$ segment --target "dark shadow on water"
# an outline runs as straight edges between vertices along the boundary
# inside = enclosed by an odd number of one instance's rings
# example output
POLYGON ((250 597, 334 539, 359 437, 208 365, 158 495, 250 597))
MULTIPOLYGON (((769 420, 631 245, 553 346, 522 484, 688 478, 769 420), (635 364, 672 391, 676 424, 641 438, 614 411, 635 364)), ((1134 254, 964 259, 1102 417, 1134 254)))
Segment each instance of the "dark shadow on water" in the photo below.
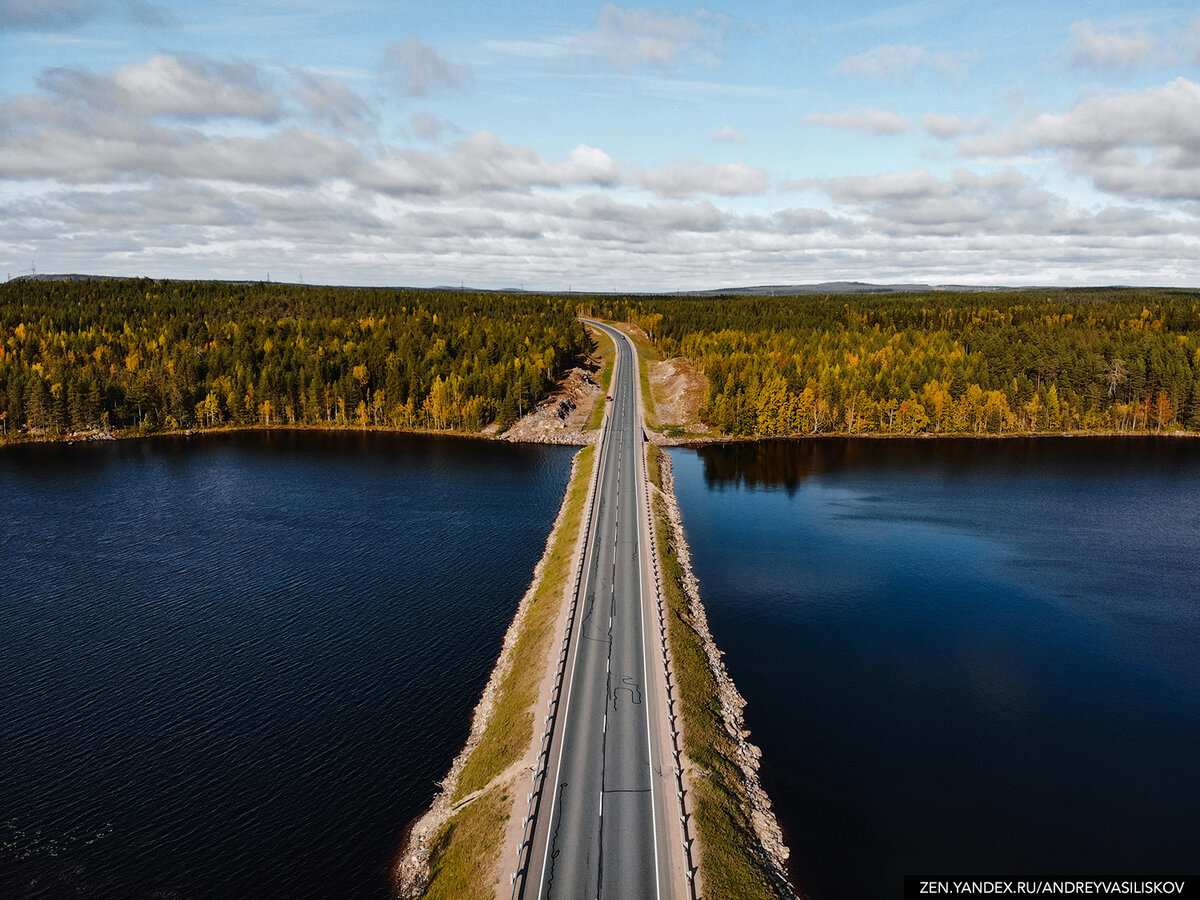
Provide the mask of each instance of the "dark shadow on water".
POLYGON ((672 450, 678 497, 711 627, 747 705, 747 722, 763 753, 763 779, 790 841, 794 879, 817 900, 901 896, 903 876, 1164 875, 1200 868, 1200 603, 1200 440, 1137 437, 976 440, 813 439, 672 450))
POLYGON ((948 476, 989 470, 1009 472, 1025 470, 1102 478, 1122 472, 1130 463, 1141 462, 1158 466, 1193 466, 1200 458, 1200 438, 1160 436, 1098 437, 1041 436, 988 439, 966 438, 864 438, 828 437, 781 439, 702 446, 694 450, 704 460, 705 478, 710 486, 739 485, 794 491, 808 478, 847 469, 896 470, 933 468, 948 476))

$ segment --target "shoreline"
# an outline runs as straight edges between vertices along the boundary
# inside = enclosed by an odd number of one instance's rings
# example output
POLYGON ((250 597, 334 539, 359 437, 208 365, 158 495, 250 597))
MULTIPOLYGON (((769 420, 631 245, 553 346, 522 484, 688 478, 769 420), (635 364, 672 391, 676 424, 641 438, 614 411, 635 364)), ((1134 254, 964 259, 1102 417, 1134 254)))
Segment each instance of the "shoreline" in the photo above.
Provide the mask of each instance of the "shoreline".
MULTIPOLYGON (((538 747, 533 713, 543 702, 554 643, 550 639, 532 648, 533 664, 519 655, 519 645, 528 640, 538 641, 538 630, 548 630, 548 637, 559 633, 566 608, 568 577, 560 590, 542 598, 537 595, 559 575, 550 568, 564 559, 562 541, 567 541, 566 573, 573 573, 578 566, 583 521, 574 514, 581 486, 585 488, 583 502, 592 500, 596 470, 594 453, 585 446, 576 453, 560 507, 529 585, 507 630, 494 666, 473 713, 469 737, 455 757, 428 809, 406 826, 391 868, 393 899, 402 900, 427 896, 507 896, 502 878, 505 853, 514 842, 509 831, 519 821, 524 794, 517 784, 538 747), (490 803, 496 814, 484 827, 490 842, 469 861, 469 870, 445 886, 437 884, 441 866, 450 855, 448 833, 456 827, 456 819, 478 801, 490 803), (505 725, 512 731, 528 730, 528 737, 518 743, 516 759, 494 774, 482 763, 487 782, 461 796, 464 772, 477 765, 474 756, 489 737, 491 728, 505 725), (520 712, 529 720, 514 724, 498 710, 506 691, 513 692, 511 681, 518 662, 536 673, 533 702, 520 712), (536 603, 551 603, 549 620, 534 621, 536 603)), ((479 780, 480 772, 467 773, 479 780)))
POLYGON ((62 435, 42 436, 0 437, 0 448, 31 445, 104 443, 145 439, 186 438, 201 438, 213 435, 252 433, 288 433, 305 432, 327 434, 367 434, 371 433, 439 437, 521 444, 556 445, 582 447, 594 444, 599 429, 566 434, 560 439, 552 439, 548 436, 537 438, 509 438, 504 435, 453 430, 411 429, 383 426, 250 425, 228 426, 148 432, 104 432, 100 430, 62 435))
POLYGON ((1167 431, 1014 432, 1001 434, 925 433, 908 434, 831 432, 781 435, 668 437, 658 432, 650 432, 651 442, 660 447, 684 447, 691 448, 777 441, 815 441, 831 439, 855 439, 884 441, 897 440, 937 441, 942 440, 1003 441, 1018 439, 1076 438, 1145 438, 1200 439, 1200 432, 1177 430, 1167 431))
MULTIPOLYGON (((745 849, 772 895, 787 900, 805 900, 790 880, 787 863, 790 852, 783 832, 759 776, 761 752, 753 743, 742 713, 747 703, 729 674, 708 624, 698 581, 693 571, 681 514, 674 490, 673 466, 669 455, 659 447, 656 460, 658 479, 650 478, 657 500, 654 519, 669 531, 666 541, 656 542, 660 565, 665 573, 672 570, 671 562, 678 566, 677 584, 683 595, 683 610, 679 617, 698 642, 703 664, 715 685, 720 710, 716 715, 726 738, 733 743, 733 762, 738 768, 737 800, 746 821, 752 846, 745 849)), ((747 860, 714 860, 716 848, 710 847, 700 832, 701 878, 710 881, 718 864, 730 869, 747 864, 747 860)), ((706 802, 696 787, 717 777, 714 771, 689 771, 693 794, 701 805, 706 802)), ((683 723, 685 741, 691 728, 701 730, 703 724, 687 715, 689 705, 685 696, 683 723)), ((687 655, 687 649, 671 631, 671 654, 676 660, 687 655)), ((715 802, 711 811, 697 805, 696 817, 722 814, 715 802)), ((687 755, 689 770, 697 770, 696 760, 687 755)), ((703 708, 705 698, 697 698, 703 708)))
MULTIPOLYGON (((148 432, 105 432, 100 430, 48 436, 0 436, 0 448, 33 445, 102 443, 143 439, 189 438, 223 434, 312 432, 326 434, 396 434, 490 441, 509 443, 584 447, 594 444, 599 435, 599 428, 564 434, 560 438, 552 435, 513 439, 503 434, 449 430, 411 429, 386 426, 251 425, 227 426, 148 432)), ((732 436, 727 435, 671 437, 647 428, 651 443, 660 447, 702 447, 778 441, 801 441, 839 439, 936 441, 941 440, 1005 441, 1017 439, 1076 438, 1166 438, 1174 440, 1200 440, 1200 432, 1182 430, 1164 431, 1112 431, 1016 432, 1001 434, 934 433, 899 434, 862 432, 832 432, 777 435, 732 436)))

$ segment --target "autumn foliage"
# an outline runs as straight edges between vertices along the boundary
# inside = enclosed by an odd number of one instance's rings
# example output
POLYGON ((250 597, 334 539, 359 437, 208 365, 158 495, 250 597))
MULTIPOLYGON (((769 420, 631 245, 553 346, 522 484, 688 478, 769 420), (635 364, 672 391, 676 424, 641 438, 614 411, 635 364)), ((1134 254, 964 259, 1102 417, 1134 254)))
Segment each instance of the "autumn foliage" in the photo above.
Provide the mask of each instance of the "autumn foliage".
POLYGON ((150 431, 229 426, 321 425, 478 430, 492 423, 505 425, 527 410, 589 343, 572 304, 563 300, 478 293, 394 291, 257 284, 94 280, 86 281, 14 281, 0 287, 0 421, 6 434, 50 435, 99 429, 150 431))
POLYGON ((741 296, 608 299, 590 304, 598 314, 642 325, 666 356, 683 356, 707 376, 709 387, 701 416, 719 431, 741 436, 827 433, 950 434, 1200 430, 1200 291, 1110 289, 1087 290, 766 297, 741 296))

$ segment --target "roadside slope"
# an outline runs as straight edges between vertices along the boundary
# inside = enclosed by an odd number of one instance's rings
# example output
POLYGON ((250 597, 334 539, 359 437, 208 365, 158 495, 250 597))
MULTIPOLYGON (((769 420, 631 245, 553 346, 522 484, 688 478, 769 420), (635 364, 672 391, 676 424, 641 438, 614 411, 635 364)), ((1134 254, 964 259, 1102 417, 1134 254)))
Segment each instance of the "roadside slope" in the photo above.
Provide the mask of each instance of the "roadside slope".
POLYGON ((674 490, 670 457, 657 446, 647 446, 647 464, 653 489, 653 514, 667 617, 667 638, 681 697, 685 766, 698 833, 700 882, 704 897, 756 900, 803 897, 789 883, 784 866, 789 853, 768 799, 758 780, 759 750, 750 742, 741 711, 745 703, 728 674, 709 629, 691 564, 674 490))
POLYGON ((531 583, 507 632, 499 658, 474 714, 471 732, 428 811, 410 827, 408 836, 393 868, 393 897, 398 898, 491 898, 500 892, 503 868, 500 851, 508 845, 505 832, 523 800, 535 735, 533 713, 550 667, 554 636, 560 627, 570 575, 576 567, 583 510, 592 485, 595 447, 585 447, 576 455, 564 499, 531 583))

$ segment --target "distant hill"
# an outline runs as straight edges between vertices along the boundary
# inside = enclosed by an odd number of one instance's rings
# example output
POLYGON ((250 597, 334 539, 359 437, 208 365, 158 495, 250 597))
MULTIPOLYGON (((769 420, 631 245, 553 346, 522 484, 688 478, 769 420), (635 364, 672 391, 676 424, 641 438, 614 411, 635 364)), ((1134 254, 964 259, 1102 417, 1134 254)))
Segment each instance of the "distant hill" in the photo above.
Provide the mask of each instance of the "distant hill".
MULTIPOLYGON (((499 289, 444 285, 428 288, 405 286, 380 287, 370 286, 309 284, 308 286, 347 288, 361 287, 367 290, 429 290, 441 292, 457 292, 513 294, 525 293, 559 295, 652 296, 680 296, 711 297, 727 295, 780 296, 830 294, 874 294, 904 292, 952 291, 959 292, 982 292, 1014 290, 1013 286, 910 283, 886 283, 882 284, 854 281, 830 281, 821 283, 738 286, 686 291, 542 291, 511 287, 499 289)), ((24 274, 13 277, 11 281, 55 281, 122 280, 143 276, 127 276, 72 274, 24 274)), ((153 279, 169 281, 194 280, 220 284, 247 284, 264 283, 253 279, 153 279)), ((1053 287, 1023 286, 1027 290, 1045 290, 1053 287)), ((295 282, 265 282, 298 286, 305 286, 295 282)))
POLYGON ((681 292, 686 295, 705 296, 715 296, 724 294, 745 295, 793 295, 816 294, 858 294, 927 291, 995 291, 1012 289, 1006 286, 934 285, 922 283, 902 283, 880 284, 852 281, 832 281, 812 284, 770 285, 743 286, 699 291, 681 292))

